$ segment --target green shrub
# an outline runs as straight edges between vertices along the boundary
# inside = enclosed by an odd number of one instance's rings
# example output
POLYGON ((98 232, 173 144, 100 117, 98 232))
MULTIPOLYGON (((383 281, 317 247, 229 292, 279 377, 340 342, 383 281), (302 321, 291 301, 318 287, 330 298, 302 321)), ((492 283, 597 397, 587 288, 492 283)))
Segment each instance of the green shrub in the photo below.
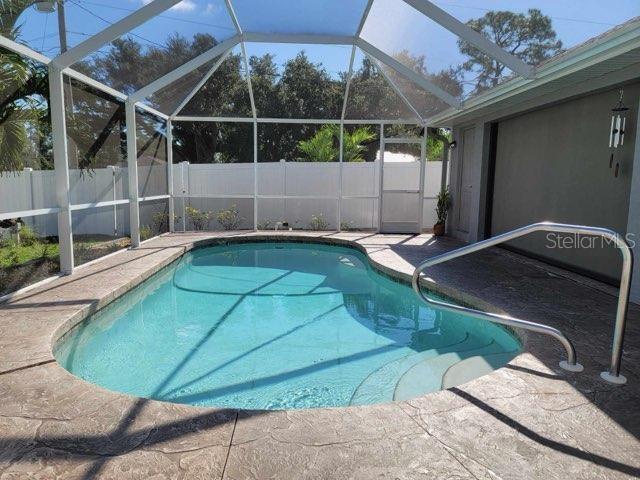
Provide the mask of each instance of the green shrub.
POLYGON ((30 246, 39 243, 39 238, 36 232, 32 228, 28 226, 23 224, 19 232, 20 243, 26 246, 30 246))
POLYGON ((79 264, 85 263, 93 259, 92 251, 91 245, 87 243, 83 242, 75 242, 73 246, 73 250, 75 262, 79 264))
POLYGON ((10 265, 16 265, 20 263, 20 260, 19 249, 18 245, 14 243, 10 245, 9 250, 7 254, 7 256, 10 265))
POLYGON ((449 187, 444 188, 446 189, 441 190, 437 196, 436 215, 438 224, 444 224, 446 221, 451 203, 451 196, 450 192, 449 187))
POLYGON ((265 230, 270 229, 270 228, 272 224, 271 220, 267 219, 264 220, 264 221, 257 224, 257 229, 260 230, 265 230))
POLYGON ((169 219, 169 214, 166 212, 155 212, 152 216, 153 230, 158 233, 162 233, 168 231, 169 219))
POLYGON ((318 215, 312 215, 311 220, 309 224, 309 228, 314 231, 323 231, 328 229, 328 223, 325 219, 323 213, 318 215))
POLYGON ((204 230, 208 227, 212 217, 213 217, 213 212, 204 212, 200 210, 189 205, 185 209, 186 214, 193 224, 195 230, 200 231, 204 230))
POLYGON ((343 221, 341 224, 341 230, 346 231, 350 231, 355 229, 354 222, 350 221, 343 221))
POLYGON ((216 219, 220 224, 224 230, 237 230, 239 226, 243 219, 240 215, 235 204, 228 209, 219 210, 216 215, 216 219))
POLYGON ((39 253, 40 258, 46 258, 50 256, 50 253, 52 249, 51 244, 45 243, 43 243, 39 245, 40 249, 40 255, 39 253))
POLYGON ((140 240, 143 241, 148 239, 152 237, 153 235, 152 228, 147 225, 142 225, 139 230, 140 236, 140 240))

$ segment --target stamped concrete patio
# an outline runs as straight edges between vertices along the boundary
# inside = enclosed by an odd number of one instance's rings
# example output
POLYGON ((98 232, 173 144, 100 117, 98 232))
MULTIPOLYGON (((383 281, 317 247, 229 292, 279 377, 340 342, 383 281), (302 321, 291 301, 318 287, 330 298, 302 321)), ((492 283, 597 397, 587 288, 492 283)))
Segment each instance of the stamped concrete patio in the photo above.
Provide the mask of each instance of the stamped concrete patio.
MULTIPOLYGON (((492 249, 432 269, 433 288, 465 303, 557 326, 573 340, 585 372, 573 375, 556 367, 563 354, 558 343, 538 335, 523 335, 524 352, 505 367, 458 387, 407 401, 373 406, 291 411, 239 411, 192 407, 136 398, 111 392, 78 379, 58 365, 52 355, 52 344, 74 325, 177 258, 197 242, 219 241, 221 237, 238 240, 248 234, 170 234, 147 242, 141 248, 114 255, 0 305, 0 479, 37 478, 189 479, 342 478, 603 479, 640 477, 640 307, 630 307, 623 370, 629 382, 620 388, 601 381, 598 374, 607 367, 616 301, 613 289, 501 250, 492 249)), ((406 280, 418 261, 460 245, 450 239, 421 236, 305 233, 294 236, 314 236, 330 242, 355 242, 365 249, 376 267, 406 280)))

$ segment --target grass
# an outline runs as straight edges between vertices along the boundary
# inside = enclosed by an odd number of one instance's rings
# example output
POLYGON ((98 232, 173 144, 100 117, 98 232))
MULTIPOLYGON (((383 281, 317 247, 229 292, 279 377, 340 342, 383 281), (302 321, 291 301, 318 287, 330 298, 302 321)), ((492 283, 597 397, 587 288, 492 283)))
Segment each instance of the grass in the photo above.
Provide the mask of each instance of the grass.
MULTIPOLYGON (((5 241, 0 243, 0 295, 12 292, 56 274, 59 270, 59 247, 56 238, 44 238, 31 236, 29 240, 18 245, 15 241, 5 241)), ((74 240, 74 258, 77 266, 128 246, 130 242, 128 237, 115 238, 107 236, 93 235, 75 235, 74 240)))
MULTIPOLYGON (((6 242, 0 245, 0 268, 4 268, 17 266, 25 264, 35 260, 57 260, 59 256, 59 244, 45 239, 41 239, 30 244, 21 244, 19 245, 15 242, 6 242)), ((74 251, 80 254, 84 257, 92 257, 96 258, 112 251, 128 246, 129 243, 127 238, 114 239, 110 237, 105 238, 93 236, 86 237, 78 236, 74 241, 74 251)))
MULTIPOLYGON (((8 238, 0 239, 0 296, 12 292, 56 274, 60 269, 60 252, 57 237, 42 237, 31 226, 23 225, 19 228, 19 243, 17 238, 8 238)), ((130 245, 130 239, 124 236, 117 238, 107 235, 79 235, 74 235, 73 252, 75 264, 80 265, 127 247, 130 245)))
POLYGON ((56 259, 59 255, 59 248, 57 243, 36 243, 29 245, 17 245, 16 243, 0 247, 0 267, 8 267, 23 264, 36 259, 56 259))

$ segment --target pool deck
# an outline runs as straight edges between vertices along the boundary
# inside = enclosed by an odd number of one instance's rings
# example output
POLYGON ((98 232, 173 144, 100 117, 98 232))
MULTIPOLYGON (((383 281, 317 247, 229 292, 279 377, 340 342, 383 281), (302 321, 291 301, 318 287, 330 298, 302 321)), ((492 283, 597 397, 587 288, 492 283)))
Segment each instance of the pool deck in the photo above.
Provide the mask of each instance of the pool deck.
MULTIPOLYGON (((74 377, 57 364, 52 355, 52 344, 67 330, 184 253, 195 242, 225 237, 236 238, 252 234, 168 234, 79 269, 73 276, 62 277, 0 305, 0 480, 29 478, 46 479, 217 479, 388 479, 611 479, 640 477, 640 306, 630 306, 623 369, 629 383, 621 387, 603 382, 598 375, 608 364, 616 298, 614 289, 499 249, 488 250, 433 268, 431 275, 436 289, 470 304, 557 326, 573 340, 585 371, 574 375, 556 366, 564 353, 558 343, 540 335, 524 335, 525 352, 499 370, 452 389, 429 394, 413 400, 373 406, 268 412, 198 408, 130 397, 105 390, 74 377)), ((405 280, 420 260, 460 246, 455 240, 430 236, 383 235, 355 233, 294 233, 295 237, 322 237, 325 241, 356 242, 366 250, 375 266, 405 280)))

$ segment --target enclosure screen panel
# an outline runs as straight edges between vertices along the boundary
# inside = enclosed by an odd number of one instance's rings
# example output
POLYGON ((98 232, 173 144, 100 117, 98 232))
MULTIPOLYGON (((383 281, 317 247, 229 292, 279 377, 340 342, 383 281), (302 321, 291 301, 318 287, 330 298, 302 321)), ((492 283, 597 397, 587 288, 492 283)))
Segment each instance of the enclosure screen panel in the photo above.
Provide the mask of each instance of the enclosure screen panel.
POLYGON ((172 114, 192 92, 205 77, 213 66, 219 57, 217 57, 185 75, 156 92, 147 99, 146 103, 158 110, 168 115, 172 114))
MULTIPOLYGON (((138 27, 107 45, 91 56, 72 66, 120 91, 129 94, 141 88, 208 50, 221 42, 230 38, 236 34, 236 30, 226 8, 223 0, 187 0, 180 3, 163 13, 148 20, 138 27)), ((127 6, 131 8, 131 2, 127 6)))
POLYGON ((351 0, 347 3, 343 0, 234 0, 233 5, 243 31, 249 32, 297 34, 336 35, 355 35, 368 0, 351 0))
POLYGON ((351 47, 335 45, 306 45, 284 44, 248 43, 246 48, 249 59, 252 86, 258 118, 332 119, 340 119, 345 89, 345 79, 349 66, 351 47))
POLYGON ((465 60, 459 50, 458 37, 407 4, 403 1, 389 0, 374 0, 371 10, 362 32, 362 38, 390 56, 455 97, 461 96, 465 85, 461 80, 457 67, 465 60))
POLYGON ((360 50, 356 48, 356 53, 354 58, 353 71, 350 83, 346 106, 345 118, 352 119, 374 120, 379 119, 395 120, 399 119, 412 120, 418 120, 416 115, 408 106, 387 80, 376 64, 360 50))
POLYGON ((0 213, 14 212, 52 207, 56 207, 53 162, 51 147, 51 129, 49 117, 47 70, 45 65, 4 49, 0 47, 0 72, 2 72, 0 84, 0 180, 0 213))
POLYGON ((252 117, 251 103, 244 58, 240 47, 236 47, 217 68, 199 90, 180 112, 180 115, 189 116, 230 117, 252 117))
POLYGON ((164 195, 168 193, 167 172, 167 155, 166 122, 150 114, 138 111, 136 117, 137 160, 138 180, 138 197, 164 195))

